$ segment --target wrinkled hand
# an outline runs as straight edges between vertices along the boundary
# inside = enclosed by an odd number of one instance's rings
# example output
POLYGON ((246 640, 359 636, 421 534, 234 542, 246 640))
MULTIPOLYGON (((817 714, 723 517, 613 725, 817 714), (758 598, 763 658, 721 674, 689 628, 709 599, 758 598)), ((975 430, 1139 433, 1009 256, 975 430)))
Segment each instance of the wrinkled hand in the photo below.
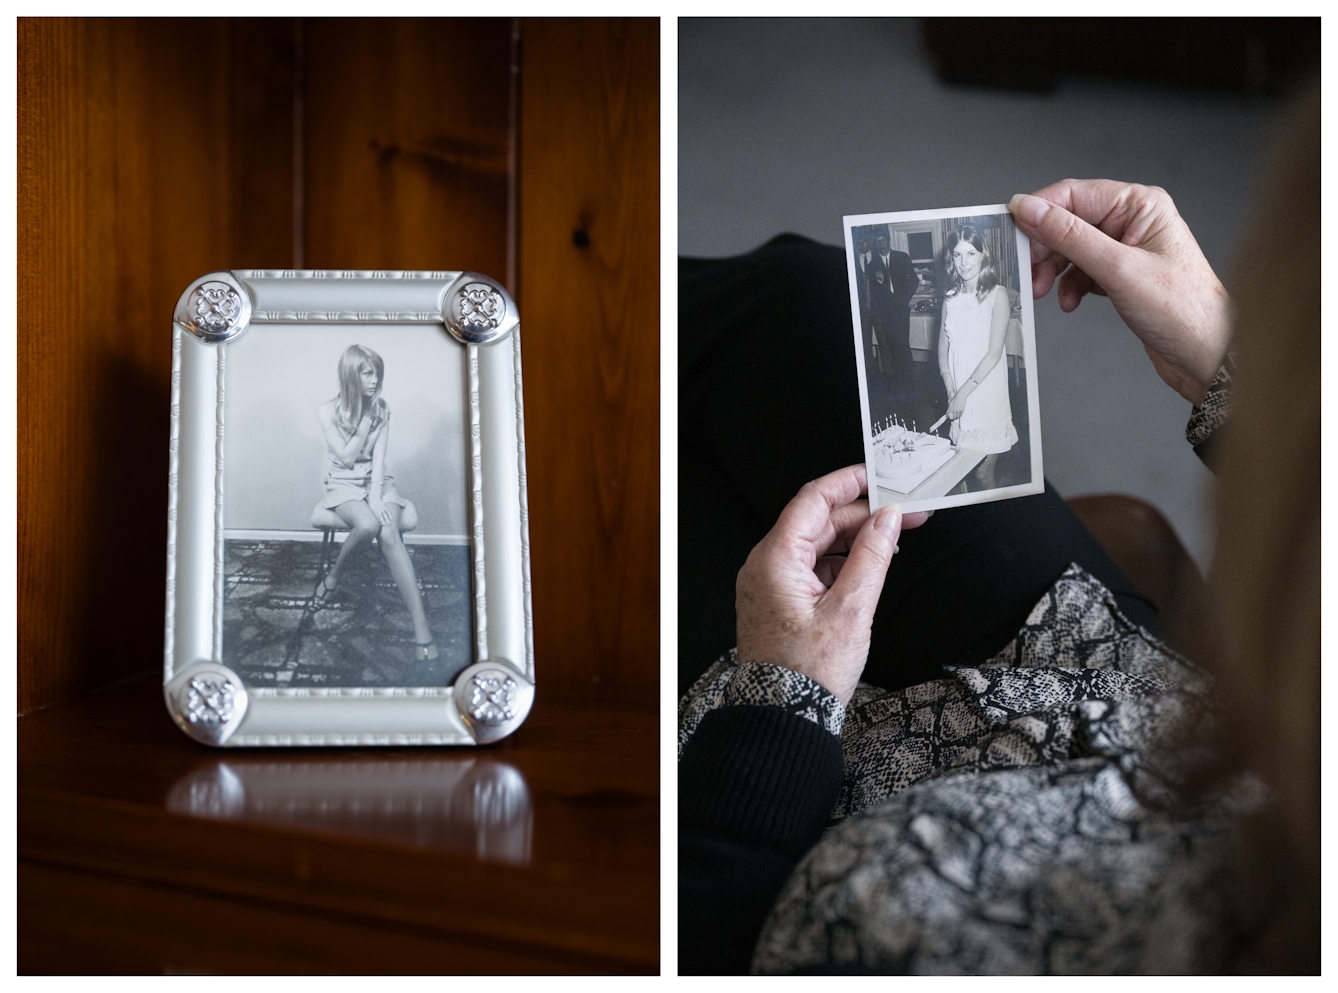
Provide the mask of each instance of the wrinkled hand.
POLYGON ((782 512, 776 525, 751 552, 737 579, 736 598, 738 658, 741 663, 764 662, 787 667, 813 678, 845 703, 849 702, 867 661, 873 616, 901 529, 921 526, 930 515, 925 513, 902 515, 894 505, 870 516, 867 500, 858 499, 868 483, 864 465, 851 466, 806 484, 782 512), (848 558, 836 554, 849 550, 848 558))
POLYGON ((1028 195, 1016 195, 1008 206, 1020 228, 1030 237, 1034 297, 1041 298, 1058 280, 1058 299, 1063 312, 1073 312, 1088 292, 1108 296, 1124 322, 1140 338, 1160 378, 1192 403, 1200 402, 1225 357, 1229 339, 1229 298, 1168 194, 1163 189, 1105 180, 1064 180, 1028 195))

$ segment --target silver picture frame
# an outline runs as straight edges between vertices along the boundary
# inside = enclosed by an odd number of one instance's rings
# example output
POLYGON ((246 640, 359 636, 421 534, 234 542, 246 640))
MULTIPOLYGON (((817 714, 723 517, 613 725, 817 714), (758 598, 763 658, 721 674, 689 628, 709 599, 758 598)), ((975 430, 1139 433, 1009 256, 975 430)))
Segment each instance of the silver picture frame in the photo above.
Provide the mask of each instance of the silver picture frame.
POLYGON ((185 288, 174 314, 163 688, 169 714, 182 731, 198 742, 220 747, 478 745, 496 741, 516 731, 531 709, 535 686, 519 319, 515 303, 502 285, 482 274, 451 271, 234 270, 205 274, 185 288), (230 667, 225 647, 225 538, 229 534, 226 501, 230 470, 242 471, 229 449, 228 390, 237 390, 236 371, 229 375, 229 354, 257 336, 274 336, 282 329, 288 335, 321 335, 365 329, 367 335, 418 336, 438 334, 460 352, 461 383, 448 385, 461 396, 460 435, 469 531, 453 540, 468 556, 468 620, 462 624, 469 663, 438 683, 383 675, 367 685, 301 685, 252 679, 230 667))

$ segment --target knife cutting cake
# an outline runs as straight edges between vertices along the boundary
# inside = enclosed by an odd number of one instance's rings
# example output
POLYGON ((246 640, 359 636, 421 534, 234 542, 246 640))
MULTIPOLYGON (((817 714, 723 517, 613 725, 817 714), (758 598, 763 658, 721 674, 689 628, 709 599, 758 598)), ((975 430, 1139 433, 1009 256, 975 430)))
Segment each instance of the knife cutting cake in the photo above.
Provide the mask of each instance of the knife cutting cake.
POLYGON ((955 452, 949 441, 938 436, 908 430, 894 423, 874 437, 874 470, 877 480, 883 485, 899 493, 909 494, 949 460, 955 452))

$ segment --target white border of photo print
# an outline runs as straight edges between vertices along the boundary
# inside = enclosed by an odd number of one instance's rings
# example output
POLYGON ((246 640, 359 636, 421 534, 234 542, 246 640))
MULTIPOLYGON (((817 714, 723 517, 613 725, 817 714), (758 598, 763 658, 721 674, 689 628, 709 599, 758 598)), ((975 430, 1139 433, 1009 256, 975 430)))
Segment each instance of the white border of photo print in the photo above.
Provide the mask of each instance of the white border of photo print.
POLYGON ((895 502, 905 512, 934 510, 1042 493, 1044 487, 1029 239, 1016 227, 1004 204, 943 209, 845 215, 843 224, 871 510, 895 502), (962 226, 976 229, 968 243, 953 237, 962 226), (999 358, 986 370, 979 369, 995 349, 999 358), (943 334, 944 318, 958 333, 943 334), (865 259, 858 249, 867 238, 865 259))

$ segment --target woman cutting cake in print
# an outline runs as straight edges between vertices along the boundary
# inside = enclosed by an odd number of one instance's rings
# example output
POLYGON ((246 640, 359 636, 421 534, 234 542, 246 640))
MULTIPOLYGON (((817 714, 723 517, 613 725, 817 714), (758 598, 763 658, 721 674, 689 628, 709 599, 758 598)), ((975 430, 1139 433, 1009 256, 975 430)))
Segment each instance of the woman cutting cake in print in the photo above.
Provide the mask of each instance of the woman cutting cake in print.
POLYGON ((966 224, 951 232, 945 251, 947 282, 938 352, 940 370, 949 399, 947 415, 951 423, 951 441, 958 448, 987 453, 975 473, 983 488, 994 488, 997 456, 1011 449, 1019 438, 1012 420, 1003 343, 1011 310, 1008 294, 998 280, 996 261, 989 253, 979 229, 966 224))
POLYGON ((377 537, 387 565, 413 622, 416 661, 430 661, 440 657, 427 622, 413 565, 401 536, 404 503, 385 467, 389 436, 390 408, 380 394, 384 378, 383 358, 370 348, 355 344, 343 351, 338 368, 340 394, 318 407, 318 416, 326 444, 324 506, 338 515, 351 530, 335 563, 316 589, 316 600, 323 602, 341 587, 343 570, 354 552, 377 537))

